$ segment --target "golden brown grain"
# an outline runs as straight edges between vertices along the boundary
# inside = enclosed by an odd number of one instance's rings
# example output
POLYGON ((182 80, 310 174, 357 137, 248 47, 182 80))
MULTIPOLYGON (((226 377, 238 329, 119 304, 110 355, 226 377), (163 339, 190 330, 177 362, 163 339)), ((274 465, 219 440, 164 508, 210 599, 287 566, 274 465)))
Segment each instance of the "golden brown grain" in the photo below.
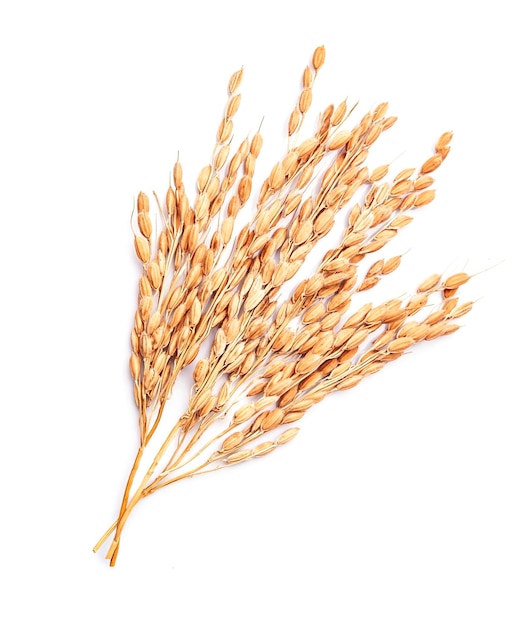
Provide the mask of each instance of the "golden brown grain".
POLYGON ((445 289, 456 289, 467 282, 470 278, 469 274, 462 272, 460 272, 449 277, 445 280, 443 285, 445 289))
POLYGON ((312 65, 317 72, 322 66, 325 60, 326 53, 324 46, 320 46, 315 49, 312 58, 312 65))

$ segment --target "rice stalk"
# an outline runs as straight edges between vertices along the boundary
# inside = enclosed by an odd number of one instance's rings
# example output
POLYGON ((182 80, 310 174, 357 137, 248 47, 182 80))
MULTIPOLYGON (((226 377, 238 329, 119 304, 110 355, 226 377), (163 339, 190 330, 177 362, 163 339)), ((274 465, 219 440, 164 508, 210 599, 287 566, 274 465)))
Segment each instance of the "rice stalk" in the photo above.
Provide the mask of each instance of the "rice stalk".
POLYGON ((371 289, 401 265, 401 255, 379 258, 380 252, 435 196, 432 174, 449 154, 452 134, 443 132, 430 156, 417 168, 406 168, 388 180, 389 165, 366 166, 370 149, 396 121, 383 102, 354 124, 347 124, 353 110, 345 101, 327 107, 320 115, 313 133, 302 139, 301 129, 311 105, 315 80, 325 60, 325 48, 318 47, 302 76, 302 90, 288 119, 288 146, 257 189, 254 177, 263 139, 259 131, 234 147, 234 120, 241 101, 242 68, 233 74, 228 83, 228 99, 218 127, 211 158, 199 171, 194 189, 185 189, 182 164, 177 160, 164 202, 154 197, 162 228, 156 240, 153 234, 150 199, 143 193, 138 194, 134 246, 141 269, 131 342, 130 370, 138 413, 139 445, 116 521, 98 543, 95 551, 113 534, 106 557, 115 565, 125 522, 139 500, 177 481, 265 456, 294 439, 299 430, 299 423, 308 409, 334 391, 348 390, 419 344, 457 331, 459 319, 472 309, 472 302, 459 303, 457 292, 471 278, 463 271, 446 277, 436 274, 424 278, 414 294, 350 310, 355 295, 371 289), (169 425, 166 436, 141 478, 136 479, 145 452, 162 423, 163 413, 183 368, 193 367, 193 382, 186 411, 169 425), (346 223, 337 246, 326 251, 313 274, 306 278, 297 277, 311 251, 336 225, 337 218, 346 223))

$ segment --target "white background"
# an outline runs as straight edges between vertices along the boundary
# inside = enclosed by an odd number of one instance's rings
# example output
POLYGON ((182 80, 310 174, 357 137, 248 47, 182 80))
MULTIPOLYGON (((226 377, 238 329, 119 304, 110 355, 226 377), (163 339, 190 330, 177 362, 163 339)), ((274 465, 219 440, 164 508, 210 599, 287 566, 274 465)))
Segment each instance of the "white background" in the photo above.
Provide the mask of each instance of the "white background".
POLYGON ((416 2, 236 2, 49 2, 3 2, 0 11, 0 140, 2 300, 2 424, 0 462, 2 484, 0 621, 5 624, 285 624, 528 625, 529 545, 526 287, 527 283, 527 47, 520 2, 416 2), (235 124, 240 137, 262 125, 266 146, 257 175, 264 176, 284 146, 284 124, 298 94, 300 73, 317 45, 325 44, 328 58, 316 84, 316 108, 348 97, 362 112, 387 99, 400 122, 380 143, 380 162, 395 161, 394 171, 421 163, 443 130, 454 130, 453 150, 437 177, 438 197, 395 242, 395 251, 406 253, 388 296, 402 295, 435 270, 480 272, 465 290, 465 299, 480 299, 459 333, 421 347, 356 388, 327 399, 306 415, 299 438, 270 457, 175 486, 138 505, 125 531, 116 569, 90 549, 117 512, 120 494, 135 451, 137 434, 127 364, 138 271, 133 253, 129 219, 138 190, 163 192, 179 150, 188 187, 210 156, 230 74, 244 64, 243 106, 235 124))

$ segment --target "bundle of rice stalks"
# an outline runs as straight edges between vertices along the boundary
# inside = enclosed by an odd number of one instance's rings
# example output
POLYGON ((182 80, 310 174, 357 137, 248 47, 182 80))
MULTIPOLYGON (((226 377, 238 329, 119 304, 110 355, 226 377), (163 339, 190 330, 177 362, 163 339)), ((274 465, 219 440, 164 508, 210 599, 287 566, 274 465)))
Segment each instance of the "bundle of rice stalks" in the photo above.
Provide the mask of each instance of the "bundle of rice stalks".
POLYGON ((130 368, 139 423, 139 448, 125 489, 118 519, 97 544, 96 551, 113 534, 106 557, 115 565, 124 525, 138 501, 176 481, 265 456, 295 438, 305 412, 331 392, 349 389, 411 350, 415 344, 455 332, 458 319, 471 309, 472 302, 459 303, 456 292, 470 277, 465 273, 427 276, 412 295, 350 309, 354 295, 370 289, 399 267, 401 256, 373 257, 413 219, 414 212, 434 199, 432 174, 449 154, 451 133, 441 134, 434 151, 418 168, 408 168, 390 177, 388 164, 370 168, 365 165, 371 147, 395 122, 384 102, 366 114, 355 124, 347 125, 352 111, 345 102, 327 107, 320 115, 313 135, 300 139, 300 130, 311 104, 314 81, 325 60, 325 49, 319 46, 302 74, 302 91, 288 119, 288 146, 254 194, 254 173, 263 142, 260 132, 233 147, 233 121, 242 98, 238 91, 244 71, 236 71, 228 82, 228 100, 218 130, 211 160, 199 172, 194 189, 185 189, 181 162, 177 162, 163 203, 154 195, 161 230, 155 237, 150 199, 143 193, 138 194, 134 246, 141 265, 138 299, 131 339, 130 368), (193 367, 193 382, 186 411, 167 425, 165 440, 152 451, 153 436, 169 417, 163 413, 181 371, 193 367), (343 228, 338 245, 324 252, 313 273, 302 279, 299 272, 314 247, 334 228, 343 228), (142 479, 138 473, 146 449, 152 454, 142 479))

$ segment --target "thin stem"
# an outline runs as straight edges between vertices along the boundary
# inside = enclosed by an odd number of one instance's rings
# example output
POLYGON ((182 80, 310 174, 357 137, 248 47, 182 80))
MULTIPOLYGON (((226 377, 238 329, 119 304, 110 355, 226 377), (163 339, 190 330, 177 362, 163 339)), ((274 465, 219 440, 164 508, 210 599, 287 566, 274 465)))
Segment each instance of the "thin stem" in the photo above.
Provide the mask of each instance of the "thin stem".
POLYGON ((116 524, 116 527, 119 527, 119 523, 127 508, 129 497, 130 491, 142 457, 144 449, 144 444, 138 450, 136 457, 127 481, 119 513, 116 524))
POLYGON ((94 547, 93 550, 94 553, 98 552, 99 550, 112 533, 116 528, 118 520, 116 520, 102 536, 94 547))
MULTIPOLYGON (((140 485, 128 503, 126 503, 125 496, 128 497, 132 483, 130 476, 127 485, 126 493, 123 500, 122 507, 118 519, 114 538, 106 557, 110 559, 110 565, 114 566, 116 561, 119 548, 120 537, 125 523, 132 510, 143 496, 143 491, 148 484, 156 469, 171 443, 179 431, 181 424, 180 418, 169 433, 155 457, 140 485)), ((138 455, 131 474, 136 473, 143 450, 143 448, 139 448, 138 455)))
POLYGON ((160 481, 160 480, 174 472, 181 469, 197 458, 199 456, 216 441, 225 435, 235 427, 230 425, 224 430, 218 434, 209 441, 199 450, 185 462, 182 462, 186 454, 190 452, 191 442, 178 458, 174 462, 172 465, 168 465, 164 471, 157 476, 150 485, 154 485, 160 481))
POLYGON ((185 478, 188 478, 197 475, 201 469, 207 466, 211 462, 208 458, 205 462, 198 466, 196 468, 178 476, 174 477, 167 481, 161 484, 156 485, 156 481, 153 481, 144 491, 143 497, 150 495, 156 491, 168 485, 179 481, 185 478))

